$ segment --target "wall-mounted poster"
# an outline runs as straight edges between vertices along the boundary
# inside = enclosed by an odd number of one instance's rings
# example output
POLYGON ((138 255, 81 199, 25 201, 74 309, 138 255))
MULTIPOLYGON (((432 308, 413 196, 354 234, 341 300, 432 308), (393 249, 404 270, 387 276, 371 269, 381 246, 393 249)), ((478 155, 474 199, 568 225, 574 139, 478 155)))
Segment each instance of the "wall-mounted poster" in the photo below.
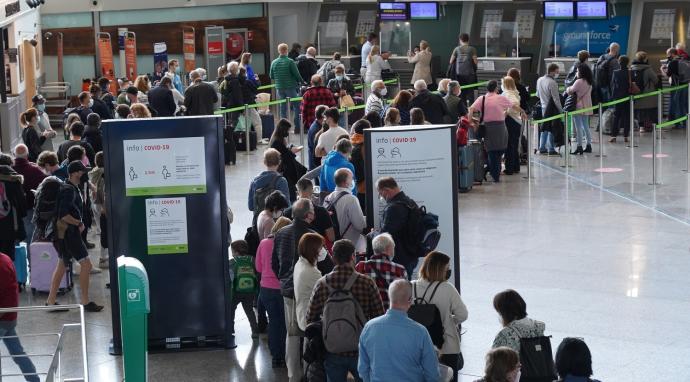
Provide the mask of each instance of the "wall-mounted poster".
POLYGON ((373 33, 375 31, 376 17, 376 10, 360 10, 358 16, 355 33, 355 37, 359 38, 362 37, 366 37, 369 33, 373 33))
POLYGON ((650 35, 650 39, 672 39, 673 31, 675 23, 675 9, 655 9, 654 11, 650 35))
POLYGON ((498 38, 500 35, 500 23, 502 22, 503 14, 503 9, 486 9, 483 13, 480 36, 480 38, 498 38))
POLYGON ((517 10, 513 32, 513 38, 518 38, 527 39, 532 39, 533 37, 535 20, 536 18, 536 10, 532 9, 521 9, 517 10))
POLYGON ((180 254, 189 252, 188 246, 187 217, 186 198, 182 197, 174 198, 160 198, 146 199, 147 252, 149 255, 164 254, 180 254))

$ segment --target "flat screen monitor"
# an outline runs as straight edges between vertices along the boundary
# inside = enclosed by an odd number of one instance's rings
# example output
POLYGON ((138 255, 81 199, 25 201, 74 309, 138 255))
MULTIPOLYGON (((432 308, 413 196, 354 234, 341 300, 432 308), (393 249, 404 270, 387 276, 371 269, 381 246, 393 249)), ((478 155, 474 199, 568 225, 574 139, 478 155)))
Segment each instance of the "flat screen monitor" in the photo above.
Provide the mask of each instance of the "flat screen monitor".
POLYGON ((409 2, 410 12, 410 19, 415 20, 437 20, 439 15, 437 2, 409 2))
POLYGON ((607 1, 579 1, 576 3, 577 17, 579 19, 608 19, 608 6, 607 1))
POLYGON ((408 20, 409 18, 407 3, 383 2, 379 3, 379 17, 381 21, 391 21, 408 20))
POLYGON ((575 18, 575 9, 573 1, 545 1, 543 4, 543 13, 544 19, 568 20, 575 18))

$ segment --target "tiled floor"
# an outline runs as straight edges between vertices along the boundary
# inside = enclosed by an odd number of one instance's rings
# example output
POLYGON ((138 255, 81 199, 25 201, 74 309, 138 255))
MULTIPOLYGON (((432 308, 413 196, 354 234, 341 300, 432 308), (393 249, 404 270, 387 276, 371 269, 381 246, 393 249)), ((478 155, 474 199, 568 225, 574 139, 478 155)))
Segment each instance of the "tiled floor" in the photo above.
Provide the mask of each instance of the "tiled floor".
MULTIPOLYGON (((506 288, 517 289, 527 301, 529 316, 545 322, 554 349, 564 336, 584 337, 593 352, 595 377, 605 381, 687 381, 688 377, 690 346, 686 340, 690 318, 690 290, 688 286, 690 237, 688 226, 682 222, 541 165, 535 165, 531 182, 518 175, 503 178, 502 183, 475 187, 470 193, 460 195, 460 233, 462 296, 469 309, 469 320, 465 323, 462 347, 466 362, 461 381, 468 382, 482 374, 484 356, 500 326, 491 302, 495 293, 506 288)), ((149 357, 150 381, 287 381, 285 369, 271 370, 266 337, 251 341, 248 324, 239 309, 238 314, 238 348, 230 350, 153 354, 149 357)), ((108 355, 106 346, 111 335, 109 306, 103 312, 86 315, 90 380, 110 382, 122 380, 121 358, 108 355)), ((259 155, 239 154, 237 166, 226 168, 228 192, 235 217, 232 232, 234 238, 242 237, 251 217, 246 207, 246 191, 250 178, 261 169, 259 155)), ((76 315, 23 314, 18 329, 22 333, 46 332, 57 329, 76 315)), ((66 349, 65 370, 69 376, 79 376, 79 345, 72 337, 66 349)), ((657 199, 666 198, 665 208, 686 208, 689 195, 686 188, 675 194, 664 194, 658 188, 657 199)), ((109 302, 110 291, 105 288, 107 274, 92 277, 92 293, 97 302, 109 302)), ((570 171, 570 175, 583 177, 584 168, 603 167, 590 156, 574 159, 578 169, 570 171)), ((617 147, 608 149, 608 161, 623 160, 627 151, 620 142, 617 147)), ((32 353, 49 351, 47 343, 26 340, 26 349, 32 353)), ((42 304, 45 297, 22 293, 21 305, 42 304)), ((611 181, 638 183, 643 181, 642 170, 637 166, 628 168, 638 177, 611 181)), ((2 361, 2 373, 15 370, 12 362, 2 361)), ((64 303, 75 301, 72 293, 59 299, 64 303)), ((556 159, 539 158, 545 163, 556 159)), ((43 368, 46 362, 37 362, 43 368)))

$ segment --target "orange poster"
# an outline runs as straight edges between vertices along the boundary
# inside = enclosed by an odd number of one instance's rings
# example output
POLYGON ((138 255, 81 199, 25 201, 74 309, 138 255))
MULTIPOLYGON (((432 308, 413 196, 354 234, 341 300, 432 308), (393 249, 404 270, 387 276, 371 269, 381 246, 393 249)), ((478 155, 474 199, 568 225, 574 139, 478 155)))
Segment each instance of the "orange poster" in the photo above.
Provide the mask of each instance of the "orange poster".
POLYGON ((114 83, 115 77, 113 62, 113 56, 110 35, 106 33, 100 33, 98 40, 98 46, 101 74, 102 77, 106 77, 114 83))
POLYGON ((184 72, 190 72, 196 68, 195 55, 195 31, 192 27, 183 29, 183 42, 184 64, 184 72))
POLYGON ((132 32, 127 32, 125 36, 125 51, 126 73, 125 75, 129 80, 134 81, 137 76, 137 65, 136 42, 136 35, 132 32))

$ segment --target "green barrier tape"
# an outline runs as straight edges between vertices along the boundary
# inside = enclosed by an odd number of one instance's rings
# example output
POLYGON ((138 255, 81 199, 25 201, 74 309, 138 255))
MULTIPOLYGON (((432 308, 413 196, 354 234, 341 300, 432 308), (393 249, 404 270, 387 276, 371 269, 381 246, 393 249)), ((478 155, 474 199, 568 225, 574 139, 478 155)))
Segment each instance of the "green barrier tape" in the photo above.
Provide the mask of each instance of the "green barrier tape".
POLYGON ((606 103, 601 104, 603 108, 604 107, 608 107, 627 102, 629 102, 629 97, 625 97, 620 99, 611 101, 606 103))
POLYGON ((301 97, 295 97, 293 98, 289 98, 289 102, 295 102, 302 101, 303 98, 301 97))
POLYGON ((593 106, 588 108, 580 109, 570 112, 569 111, 569 115, 577 115, 592 111, 597 110, 598 108, 598 104, 597 106, 593 106))
POLYGON ((660 89, 661 93, 666 93, 671 92, 677 90, 688 88, 688 84, 684 84, 680 85, 664 89, 660 89))
POLYGON ((214 112, 214 115, 226 114, 227 113, 239 111, 243 111, 244 110, 244 106, 242 106, 238 107, 225 109, 221 109, 214 112))
POLYGON ((256 89, 259 90, 270 89, 275 87, 275 84, 269 84, 267 85, 260 86, 256 89))
POLYGON ((657 128, 661 128, 677 124, 678 123, 686 121, 688 117, 687 116, 683 116, 674 120, 669 121, 656 125, 657 128))
POLYGON ((490 82, 488 81, 484 81, 480 82, 466 85, 461 85, 460 88, 461 90, 474 88, 487 85, 490 82))
MULTIPOLYGON (((366 105, 355 105, 357 106, 348 107, 347 110, 349 112, 356 110, 365 109, 366 105)), ((339 109, 339 112, 342 113, 346 111, 346 108, 343 108, 339 109)))
POLYGON ((633 96, 634 101, 635 100, 644 98, 649 97, 663 93, 659 90, 654 91, 645 93, 638 94, 633 96))
POLYGON ((543 123, 552 121, 564 117, 565 114, 563 113, 560 114, 539 120, 532 121, 535 123, 538 124, 543 124, 543 123))
MULTIPOLYGON (((280 99, 282 100, 273 101, 262 103, 247 105, 248 108, 256 108, 282 104, 286 102, 284 99, 280 99)), ((217 115, 229 113, 230 112, 242 111, 244 110, 244 106, 240 106, 240 107, 231 108, 218 110, 213 113, 217 115)))

